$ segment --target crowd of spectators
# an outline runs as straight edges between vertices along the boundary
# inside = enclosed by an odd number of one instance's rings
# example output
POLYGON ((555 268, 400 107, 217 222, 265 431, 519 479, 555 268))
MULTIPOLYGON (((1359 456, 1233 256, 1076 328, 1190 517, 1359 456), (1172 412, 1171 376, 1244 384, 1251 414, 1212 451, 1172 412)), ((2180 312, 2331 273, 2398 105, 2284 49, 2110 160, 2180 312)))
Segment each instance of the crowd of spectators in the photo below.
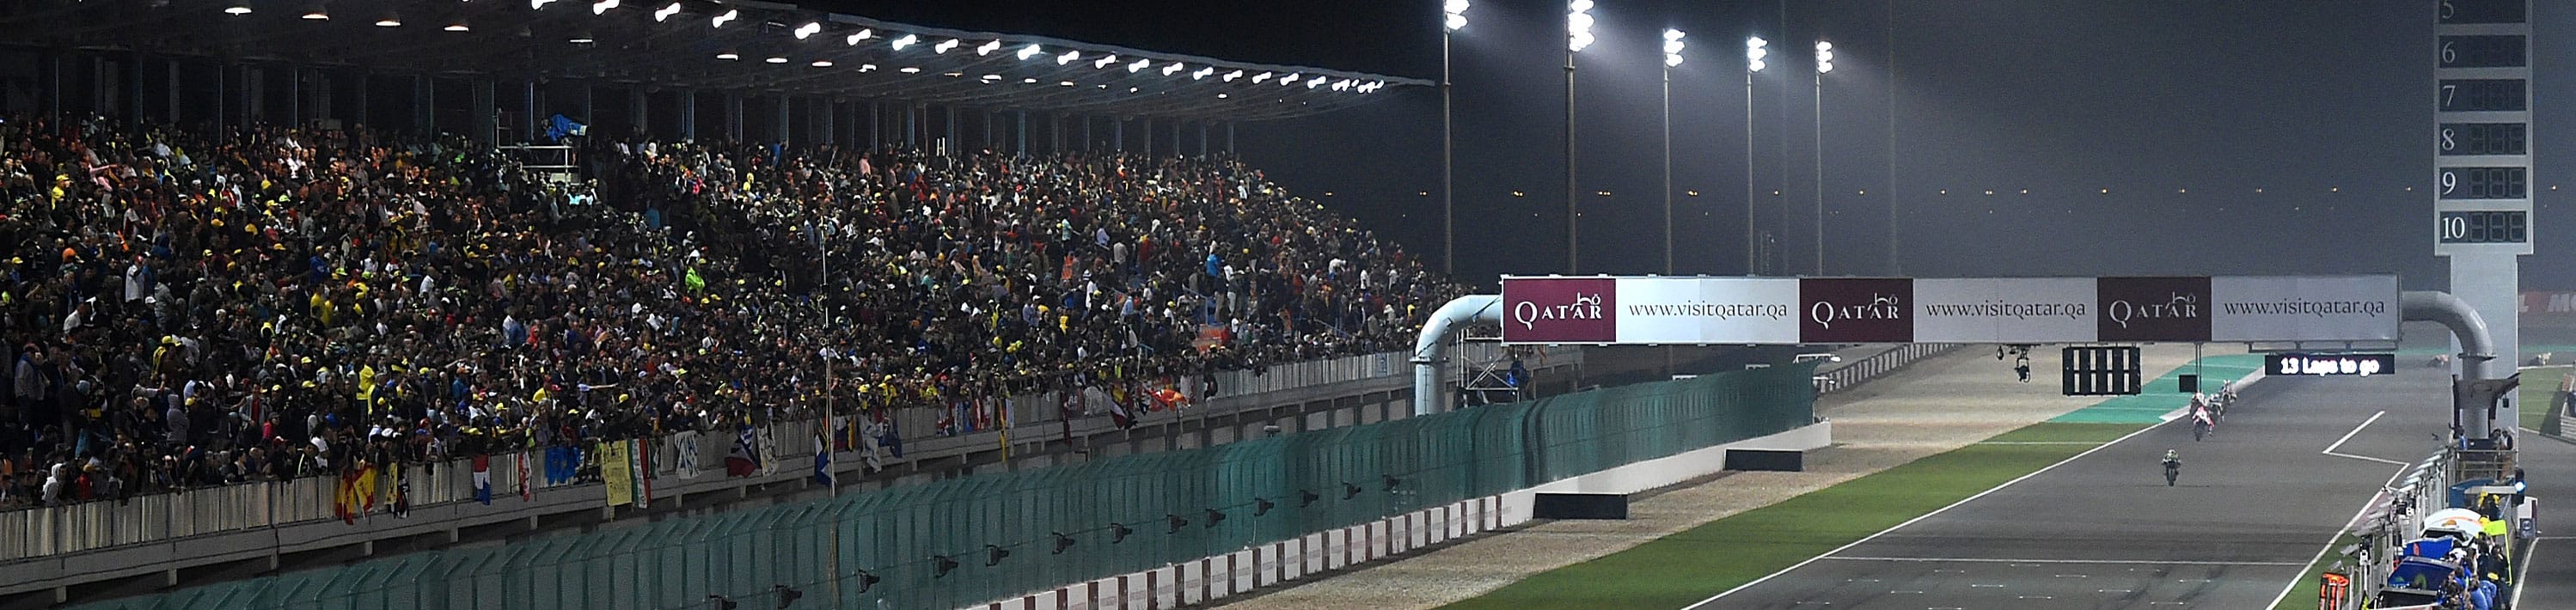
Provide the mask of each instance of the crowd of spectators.
POLYGON ((861 417, 1003 396, 1037 394, 1400 348, 1432 307, 1461 292, 1386 241, 1281 189, 1232 159, 849 150, 643 141, 587 142, 580 172, 537 172, 501 150, 455 138, 400 137, 357 129, 251 127, 213 133, 85 120, 9 117, 0 127, 0 332, 13 350, 0 395, 0 507, 68 503, 231 483, 336 474, 366 463, 435 463, 465 455, 805 416, 824 403, 861 417))

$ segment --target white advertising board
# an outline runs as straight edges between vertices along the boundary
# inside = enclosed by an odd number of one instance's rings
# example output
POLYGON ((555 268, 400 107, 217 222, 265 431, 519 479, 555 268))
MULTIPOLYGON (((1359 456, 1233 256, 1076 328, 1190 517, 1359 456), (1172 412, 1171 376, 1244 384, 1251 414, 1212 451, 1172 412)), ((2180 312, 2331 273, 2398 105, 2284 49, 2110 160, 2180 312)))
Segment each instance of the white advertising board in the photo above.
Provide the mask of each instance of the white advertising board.
POLYGON ((2399 337, 2400 314, 2398 277, 2391 275, 2360 276, 2217 276, 2211 278, 2211 341, 2396 341, 2399 337))
POLYGON ((2096 278, 1996 278, 1918 279, 1914 281, 1914 341, 1924 343, 2082 343, 2096 341, 2096 278))
POLYGON ((1799 343, 1799 280, 1792 278, 1618 278, 1616 292, 1618 342, 1636 344, 1790 344, 1799 343))

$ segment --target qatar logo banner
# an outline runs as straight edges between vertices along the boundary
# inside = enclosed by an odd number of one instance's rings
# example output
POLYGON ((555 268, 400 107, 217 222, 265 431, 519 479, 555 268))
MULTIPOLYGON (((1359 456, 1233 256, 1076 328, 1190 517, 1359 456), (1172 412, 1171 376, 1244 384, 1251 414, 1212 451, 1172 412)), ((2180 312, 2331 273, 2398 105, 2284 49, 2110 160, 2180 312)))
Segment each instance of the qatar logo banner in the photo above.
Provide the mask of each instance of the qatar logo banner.
POLYGON ((2213 299, 2211 338, 2217 341, 2398 341, 2400 316, 2398 276, 2392 275, 2345 276, 2217 277, 2210 279, 2213 299))
POLYGON ((1508 343, 1609 343, 1618 341, 1615 298, 1618 280, 1611 278, 1504 277, 1502 294, 1504 341, 1508 343))
POLYGON ((2210 295, 2211 282, 2209 277, 2102 277, 2097 280, 2098 341, 2205 342, 2211 338, 2210 295))
POLYGON ((1805 343, 1905 343, 1914 341, 1914 280, 1905 278, 1830 278, 1800 280, 1801 341, 1805 343))

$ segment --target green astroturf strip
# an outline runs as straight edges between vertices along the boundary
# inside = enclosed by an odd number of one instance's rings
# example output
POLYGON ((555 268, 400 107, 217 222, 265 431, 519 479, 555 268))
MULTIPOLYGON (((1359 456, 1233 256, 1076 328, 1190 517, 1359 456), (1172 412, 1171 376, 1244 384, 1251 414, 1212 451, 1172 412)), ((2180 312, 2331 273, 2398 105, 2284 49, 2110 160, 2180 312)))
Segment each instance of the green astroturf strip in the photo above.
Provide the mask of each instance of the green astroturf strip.
POLYGON ((2522 369, 2519 390, 2521 427, 2540 431, 2552 405, 2552 396, 2570 369, 2564 367, 2522 369))
MULTIPOLYGON (((2273 610, 2312 610, 2318 607, 2317 592, 2319 577, 2328 564, 2338 563, 2341 559, 2329 553, 2320 557, 2306 568, 2299 576, 2302 585, 2292 587, 2290 593, 2273 606, 2273 610)), ((2338 549, 2363 541, 2358 535, 2345 534, 2337 537, 2326 548, 2338 549)))
POLYGON ((2255 353, 2201 357, 2198 368, 2187 363, 2147 382, 2139 395, 2117 397, 2053 418, 2051 422, 2152 424, 2159 422, 2163 414, 2188 406, 2188 397, 2179 392, 2179 376, 2196 372, 2202 376, 2203 392, 2213 390, 2220 385, 2249 375, 2262 367, 2262 356, 2255 353))
POLYGON ((1969 497, 2139 429, 2141 424, 2038 423, 1994 437, 1995 441, 2032 442, 2085 441, 2093 445, 2031 444, 1969 446, 1935 455, 1760 508, 1733 515, 1614 554, 1538 574, 1479 597, 1452 604, 1447 608, 1516 610, 1624 608, 1680 608, 1969 497))

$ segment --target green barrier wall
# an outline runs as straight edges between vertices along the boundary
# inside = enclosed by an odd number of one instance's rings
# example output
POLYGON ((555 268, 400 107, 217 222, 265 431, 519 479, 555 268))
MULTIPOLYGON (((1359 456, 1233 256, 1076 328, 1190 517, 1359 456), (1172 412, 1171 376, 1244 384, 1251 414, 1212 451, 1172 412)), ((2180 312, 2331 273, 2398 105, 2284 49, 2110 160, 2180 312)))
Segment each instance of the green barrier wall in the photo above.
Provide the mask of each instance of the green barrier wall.
POLYGON ((708 594, 724 594, 747 608, 777 608, 776 585, 790 585, 805 595, 794 607, 946 609, 1193 559, 1641 461, 1792 429, 1812 423, 1812 364, 1718 374, 1209 447, 972 477, 701 517, 674 518, 636 527, 514 543, 504 547, 414 553, 342 567, 258 578, 85 606, 104 610, 276 608, 426 610, 484 608, 706 608, 708 594), (940 577, 934 555, 947 555, 957 567, 940 577), (882 580, 860 592, 861 569, 882 580), (988 567, 989 544, 1010 554, 988 567), (1054 554, 1059 531, 1074 543, 1054 554), (1117 541, 1113 522, 1132 531, 1117 541), (1224 512, 1223 520, 1210 524, 1209 509, 1224 512))

